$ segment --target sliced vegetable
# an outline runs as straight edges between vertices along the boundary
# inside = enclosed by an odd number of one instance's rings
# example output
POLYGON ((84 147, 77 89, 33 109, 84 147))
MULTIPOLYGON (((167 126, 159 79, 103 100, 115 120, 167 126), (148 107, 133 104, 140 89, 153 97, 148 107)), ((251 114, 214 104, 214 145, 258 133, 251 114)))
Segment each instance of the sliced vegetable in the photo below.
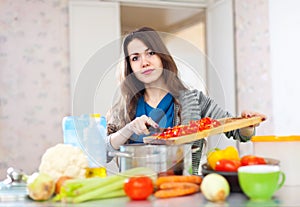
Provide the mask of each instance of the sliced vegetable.
POLYGON ((210 201, 215 202, 225 201, 228 196, 230 191, 230 187, 228 182, 223 176, 216 173, 212 173, 210 174, 209 174, 204 177, 200 187, 201 191, 206 199, 210 201))
POLYGON ((222 150, 217 148, 209 152, 207 156, 207 160, 210 167, 215 170, 216 165, 217 161, 222 160, 220 159, 235 160, 240 160, 238 151, 235 147, 231 146, 229 146, 222 150))
POLYGON ((195 175, 173 175, 169 176, 162 176, 157 178, 156 182, 156 186, 159 188, 161 184, 168 182, 187 182, 191 183, 200 184, 202 181, 202 177, 195 175))
POLYGON ((238 160, 234 160, 222 159, 218 161, 217 162, 215 168, 216 171, 233 172, 237 172, 238 168, 241 166, 241 162, 238 160))
POLYGON ((241 165, 244 166, 249 165, 253 165, 266 164, 266 162, 264 158, 258 156, 250 155, 246 155, 242 157, 241 160, 241 165))
POLYGON ((202 118, 200 121, 199 119, 199 125, 198 127, 199 131, 200 131, 208 129, 219 126, 222 124, 218 121, 209 117, 205 117, 206 118, 202 118))
POLYGON ((219 126, 222 124, 217 120, 213 119, 209 117, 206 117, 199 120, 191 120, 188 125, 182 125, 166 128, 162 133, 158 134, 157 133, 157 138, 161 138, 164 139, 181 136, 187 135, 212 128, 215 127, 219 126))
POLYGON ((147 176, 141 176, 137 177, 132 177, 127 179, 124 184, 124 190, 127 196, 131 198, 133 200, 145 200, 153 193, 154 189, 153 183, 151 179, 147 176))

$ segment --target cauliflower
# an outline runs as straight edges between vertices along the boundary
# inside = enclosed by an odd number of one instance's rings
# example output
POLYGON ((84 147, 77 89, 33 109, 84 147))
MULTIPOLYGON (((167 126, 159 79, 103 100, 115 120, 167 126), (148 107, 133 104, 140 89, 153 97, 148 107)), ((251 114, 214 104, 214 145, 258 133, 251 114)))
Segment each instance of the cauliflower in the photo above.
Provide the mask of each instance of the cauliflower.
POLYGON ((48 174, 55 180, 62 176, 69 176, 75 178, 85 178, 85 170, 89 165, 88 160, 86 156, 80 148, 71 145, 65 144, 58 144, 54 146, 49 148, 48 148, 44 154, 43 154, 39 168, 39 172, 48 174))

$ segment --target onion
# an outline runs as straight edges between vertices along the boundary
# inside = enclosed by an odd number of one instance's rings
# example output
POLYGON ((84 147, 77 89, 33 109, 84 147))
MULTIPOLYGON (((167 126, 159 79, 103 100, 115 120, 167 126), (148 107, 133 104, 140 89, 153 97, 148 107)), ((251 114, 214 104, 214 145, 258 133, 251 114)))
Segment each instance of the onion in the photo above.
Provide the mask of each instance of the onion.
POLYGON ((27 189, 29 197, 34 200, 39 201, 47 200, 53 195, 55 188, 55 183, 53 179, 48 175, 44 173, 40 173, 36 172, 29 176, 29 177, 27 181, 27 189))
POLYGON ((223 176, 216 173, 213 173, 209 174, 204 177, 202 182, 200 188, 205 198, 210 201, 215 202, 225 201, 230 191, 230 187, 228 182, 223 176))

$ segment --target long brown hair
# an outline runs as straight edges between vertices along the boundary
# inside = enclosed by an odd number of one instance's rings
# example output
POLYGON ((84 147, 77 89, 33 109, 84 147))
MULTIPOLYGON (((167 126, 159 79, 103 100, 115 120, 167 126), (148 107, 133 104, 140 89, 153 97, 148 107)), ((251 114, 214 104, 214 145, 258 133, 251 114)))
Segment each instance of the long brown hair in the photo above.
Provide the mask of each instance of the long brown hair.
POLYGON ((178 69, 175 62, 158 33, 154 29, 147 27, 143 27, 125 36, 123 44, 123 52, 125 57, 124 66, 123 70, 121 74, 121 82, 120 86, 121 92, 121 97, 114 106, 108 117, 108 127, 110 127, 110 120, 119 126, 111 127, 109 131, 113 132, 119 129, 129 122, 135 118, 135 112, 137 103, 139 98, 144 95, 145 87, 143 83, 136 78, 131 67, 129 59, 128 49, 128 45, 132 40, 137 39, 143 42, 146 46, 157 54, 161 59, 163 66, 163 77, 167 86, 170 92, 174 98, 175 103, 178 103, 179 92, 187 89, 179 78, 178 75, 178 69), (114 114, 113 117, 110 115, 114 114))

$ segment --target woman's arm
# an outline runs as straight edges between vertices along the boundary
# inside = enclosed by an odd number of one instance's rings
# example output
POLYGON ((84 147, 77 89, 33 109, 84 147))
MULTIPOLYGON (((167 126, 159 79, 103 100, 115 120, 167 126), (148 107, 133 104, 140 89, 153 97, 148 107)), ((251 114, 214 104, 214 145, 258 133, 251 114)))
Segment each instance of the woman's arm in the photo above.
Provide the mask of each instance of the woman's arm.
MULTIPOLYGON (((207 116, 216 119, 227 117, 231 117, 232 115, 228 112, 226 111, 217 104, 210 97, 206 96, 201 92, 199 94, 199 103, 201 107, 202 118, 207 116)), ((237 140, 245 142, 245 141, 249 141, 254 134, 255 136, 255 127, 259 126, 258 125, 254 125, 256 126, 247 127, 229 132, 228 132, 224 134, 228 137, 232 137, 237 140)), ((266 119, 266 116, 262 114, 255 112, 248 111, 244 111, 241 113, 241 117, 248 118, 256 116, 259 116, 263 118, 261 119, 266 119)))
POLYGON ((149 117, 145 115, 143 115, 143 116, 135 118, 134 120, 127 124, 121 129, 111 134, 105 138, 106 147, 107 153, 107 162, 109 162, 113 159, 108 154, 109 151, 114 151, 119 150, 120 146, 126 143, 128 140, 134 133, 138 135, 144 134, 146 135, 150 134, 149 130, 148 130, 147 126, 151 126, 155 128, 159 125, 155 122, 149 117))
POLYGON ((126 125, 123 128, 118 131, 114 133, 107 137, 110 139, 108 141, 112 148, 116 150, 118 150, 120 147, 122 145, 127 142, 127 141, 132 135, 134 133, 130 125, 130 123, 126 125))
POLYGON ((153 126, 151 127, 157 128, 158 126, 158 124, 151 119, 152 118, 145 115, 140 116, 142 117, 138 117, 134 119, 134 120, 127 124, 121 129, 114 133, 110 135, 110 142, 111 146, 115 149, 119 149, 121 145, 125 143, 133 134, 142 135, 142 134, 149 135, 150 133, 148 129, 148 126, 153 126))

